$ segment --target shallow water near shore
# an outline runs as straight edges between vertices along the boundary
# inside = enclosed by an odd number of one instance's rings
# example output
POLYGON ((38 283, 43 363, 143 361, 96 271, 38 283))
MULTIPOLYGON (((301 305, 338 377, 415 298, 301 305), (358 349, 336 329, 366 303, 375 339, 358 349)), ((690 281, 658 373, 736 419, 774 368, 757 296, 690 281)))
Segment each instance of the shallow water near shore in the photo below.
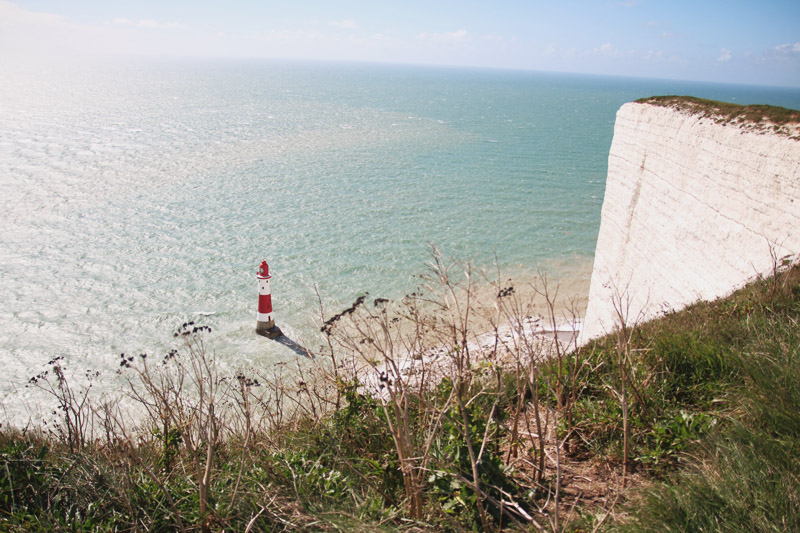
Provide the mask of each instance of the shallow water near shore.
POLYGON ((338 312, 362 293, 396 299, 415 289, 415 275, 425 270, 429 243, 492 274, 496 257, 504 276, 531 280, 542 267, 564 284, 563 296, 585 297, 598 228, 615 111, 625 102, 654 94, 681 93, 728 101, 800 107, 800 95, 791 90, 519 72, 393 66, 226 61, 59 66, 0 65, 4 83, 0 89, 0 290, 0 357, 5 369, 0 395, 7 417, 25 410, 30 397, 23 385, 55 356, 64 356, 71 373, 82 376, 86 369, 100 370, 113 385, 119 353, 159 353, 170 348, 174 329, 189 319, 212 327, 209 345, 226 367, 263 367, 298 356, 289 347, 255 336, 256 268, 262 259, 270 263, 276 321, 291 340, 315 350, 318 345, 319 294, 326 314, 338 312))

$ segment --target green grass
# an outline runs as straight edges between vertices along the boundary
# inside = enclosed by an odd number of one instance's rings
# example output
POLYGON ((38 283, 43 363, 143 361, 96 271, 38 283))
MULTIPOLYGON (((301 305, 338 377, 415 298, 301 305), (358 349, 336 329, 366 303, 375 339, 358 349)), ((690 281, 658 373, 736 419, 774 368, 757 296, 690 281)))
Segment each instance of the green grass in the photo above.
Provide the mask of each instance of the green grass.
POLYGON ((800 111, 775 106, 763 105, 741 105, 687 96, 654 96, 640 99, 636 102, 665 107, 671 107, 712 119, 721 124, 734 123, 752 124, 762 127, 772 127, 775 132, 783 132, 780 126, 800 124, 800 111))
MULTIPOLYGON (((766 352, 746 352, 742 354, 741 367, 746 384, 732 393, 731 408, 727 424, 712 433, 694 451, 694 459, 685 469, 670 476, 668 481, 654 485, 641 493, 632 506, 631 520, 619 527, 624 531, 800 531, 800 358, 797 343, 785 348, 774 343, 766 352)), ((791 334, 795 339, 798 333, 796 328, 791 334)))
MULTIPOLYGON (((673 313, 639 327, 632 338, 631 384, 637 391, 631 395, 631 412, 633 461, 648 475, 658 475, 686 460, 682 452, 728 418, 733 409, 735 392, 750 384, 753 365, 760 365, 761 354, 790 349, 797 350, 798 336, 796 322, 800 317, 799 273, 797 268, 782 275, 780 283, 764 280, 753 284, 724 299, 697 304, 677 313, 673 313)), ((619 405, 610 391, 619 388, 619 374, 613 364, 616 340, 610 337, 598 341, 587 350, 590 367, 598 369, 579 382, 582 390, 574 412, 574 445, 589 453, 606 455, 620 461, 621 433, 619 405)))
POLYGON ((661 479, 639 493, 627 507, 628 518, 615 526, 626 531, 800 531, 800 287, 797 267, 774 280, 761 280, 725 299, 698 305, 642 327, 638 341, 648 349, 643 361, 658 378, 657 387, 647 388, 651 409, 655 414, 651 422, 636 420, 652 430, 641 433, 637 442, 638 460, 662 456, 670 467, 650 470, 661 479), (680 432, 675 425, 663 424, 664 418, 675 411, 700 424, 686 424, 680 432), (664 433, 672 440, 666 454, 653 436, 664 433))

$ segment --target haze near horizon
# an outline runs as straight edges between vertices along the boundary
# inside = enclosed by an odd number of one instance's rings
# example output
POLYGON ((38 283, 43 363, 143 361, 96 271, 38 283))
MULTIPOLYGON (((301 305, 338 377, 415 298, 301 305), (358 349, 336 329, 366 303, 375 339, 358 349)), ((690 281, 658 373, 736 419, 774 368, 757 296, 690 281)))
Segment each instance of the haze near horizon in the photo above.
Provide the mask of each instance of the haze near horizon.
POLYGON ((104 2, 97 0, 21 0, 14 2, 0 0, 0 59, 30 61, 41 59, 67 60, 105 56, 248 58, 396 63, 531 70, 715 82, 800 87, 800 2, 786 0, 711 2, 627 0, 548 2, 413 1, 392 4, 353 0, 331 3, 319 1, 284 2, 245 0, 223 2, 175 0, 167 3, 153 0, 104 2))

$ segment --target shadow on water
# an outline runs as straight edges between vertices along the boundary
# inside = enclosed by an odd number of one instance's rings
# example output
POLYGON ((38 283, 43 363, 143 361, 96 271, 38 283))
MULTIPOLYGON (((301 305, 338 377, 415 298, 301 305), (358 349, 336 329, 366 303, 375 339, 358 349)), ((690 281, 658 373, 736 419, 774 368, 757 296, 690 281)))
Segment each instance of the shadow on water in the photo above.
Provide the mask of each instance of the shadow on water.
POLYGON ((292 339, 283 334, 272 340, 283 345, 287 347, 299 355, 310 359, 314 359, 314 357, 309 350, 292 339))

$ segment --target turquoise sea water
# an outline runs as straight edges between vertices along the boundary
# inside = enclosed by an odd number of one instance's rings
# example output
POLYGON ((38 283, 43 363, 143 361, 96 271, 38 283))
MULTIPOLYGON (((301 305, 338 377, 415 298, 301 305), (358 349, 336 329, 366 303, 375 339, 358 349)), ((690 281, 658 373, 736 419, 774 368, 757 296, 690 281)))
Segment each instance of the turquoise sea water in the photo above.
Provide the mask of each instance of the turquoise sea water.
POLYGON ((764 103, 800 108, 800 90, 538 73, 371 65, 186 61, 181 63, 0 67, 0 254, 0 359, 4 367, 0 395, 7 413, 26 400, 25 382, 54 356, 63 355, 77 374, 88 368, 113 371, 121 352, 157 352, 167 346, 176 327, 190 318, 213 327, 212 348, 230 366, 264 366, 296 356, 287 348, 254 335, 256 295, 255 269, 263 258, 270 263, 276 321, 294 340, 316 347, 317 289, 330 313, 347 306, 360 293, 396 298, 415 289, 414 275, 422 271, 432 242, 449 255, 490 267, 496 254, 503 268, 517 276, 532 275, 538 267, 588 273, 596 241, 615 112, 625 102, 655 94, 686 94, 740 103, 764 103))

